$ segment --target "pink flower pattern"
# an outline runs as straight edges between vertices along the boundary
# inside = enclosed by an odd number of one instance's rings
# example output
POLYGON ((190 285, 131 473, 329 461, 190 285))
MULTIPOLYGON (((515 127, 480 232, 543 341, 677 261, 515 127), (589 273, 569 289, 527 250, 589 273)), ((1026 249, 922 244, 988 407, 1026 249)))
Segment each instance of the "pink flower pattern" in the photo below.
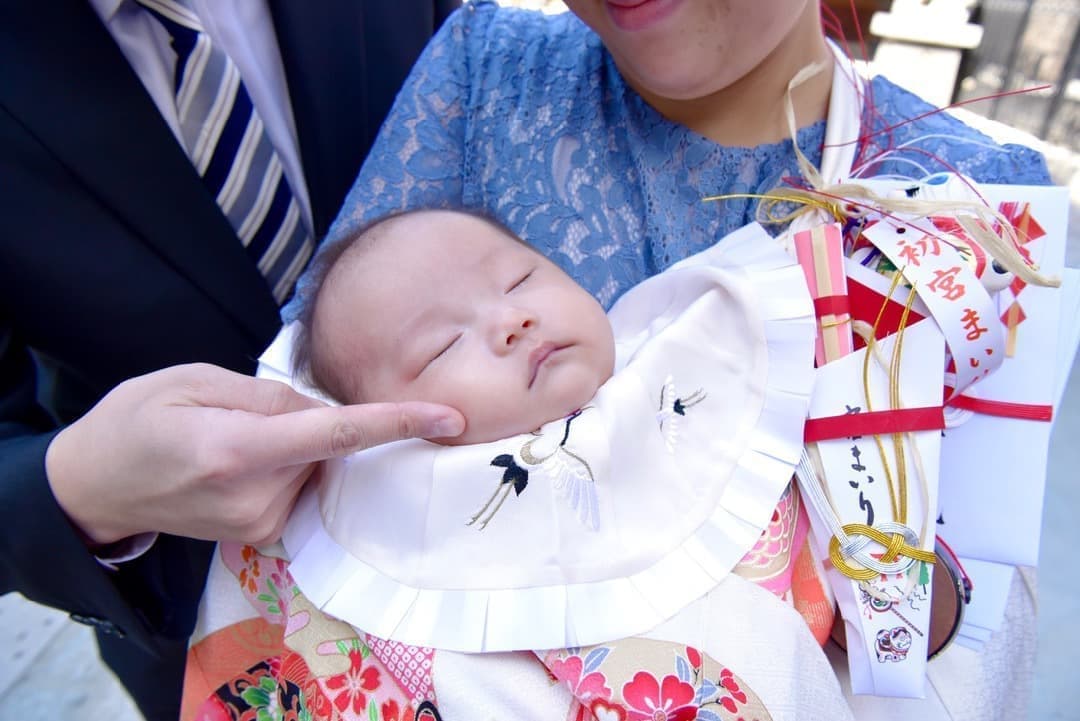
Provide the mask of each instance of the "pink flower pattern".
POLYGON ((640 671, 623 687, 622 694, 627 707, 629 721, 692 721, 698 717, 698 708, 694 701, 696 691, 692 685, 681 680, 675 675, 667 675, 660 681, 652 674, 645 671, 640 671))
POLYGON ((331 693, 333 704, 341 714, 345 714, 350 707, 354 716, 358 716, 367 708, 367 694, 378 688, 381 682, 379 669, 372 665, 363 666, 363 655, 360 648, 354 647, 349 652, 350 667, 346 672, 326 679, 326 687, 331 693))
POLYGON ((558 660, 552 663, 549 669, 552 675, 559 680, 567 684, 577 700, 585 706, 594 699, 610 700, 612 692, 606 685, 607 678, 602 673, 595 671, 584 673, 584 661, 580 655, 572 655, 563 660, 558 660))

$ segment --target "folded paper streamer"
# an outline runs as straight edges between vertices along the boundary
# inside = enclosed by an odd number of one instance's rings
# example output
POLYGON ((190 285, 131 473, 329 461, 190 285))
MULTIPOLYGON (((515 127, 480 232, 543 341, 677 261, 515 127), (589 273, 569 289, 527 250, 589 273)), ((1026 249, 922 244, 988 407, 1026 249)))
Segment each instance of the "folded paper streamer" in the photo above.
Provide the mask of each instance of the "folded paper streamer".
POLYGON ((869 225, 861 235, 889 258, 914 288, 928 308, 944 334, 955 365, 955 380, 949 396, 960 393, 972 384, 987 377, 1000 366, 1005 357, 1005 338, 1001 325, 995 322, 998 314, 994 300, 978 279, 974 270, 957 248, 947 243, 930 219, 897 219, 887 218, 869 225))
MULTIPOLYGON (((408 644, 464 651, 496 651, 574 647, 645 633, 713 588, 755 543, 789 481, 799 456, 813 375, 814 316, 800 268, 758 225, 751 225, 631 290, 609 312, 617 343, 616 372, 586 407, 535 432, 487 444, 448 448, 418 439, 393 443, 326 464, 320 485, 303 492, 283 537, 297 585, 317 607, 369 633, 408 644)), ((288 368, 294 327, 289 326, 262 357, 259 374, 293 383, 288 368)))
POLYGON ((809 289, 814 300, 818 323, 818 335, 816 343, 815 358, 819 366, 854 351, 846 278, 843 267, 842 234, 838 223, 826 223, 810 229, 793 233, 793 242, 798 260, 804 271, 809 289))

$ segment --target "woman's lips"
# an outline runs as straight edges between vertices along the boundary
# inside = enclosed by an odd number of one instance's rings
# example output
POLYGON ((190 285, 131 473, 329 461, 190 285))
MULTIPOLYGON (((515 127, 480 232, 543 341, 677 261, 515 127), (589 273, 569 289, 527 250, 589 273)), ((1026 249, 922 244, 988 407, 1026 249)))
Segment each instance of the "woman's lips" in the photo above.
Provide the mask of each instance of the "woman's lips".
POLYGON ((612 22, 620 29, 626 31, 635 31, 644 29, 667 17, 682 0, 606 0, 607 10, 612 22))

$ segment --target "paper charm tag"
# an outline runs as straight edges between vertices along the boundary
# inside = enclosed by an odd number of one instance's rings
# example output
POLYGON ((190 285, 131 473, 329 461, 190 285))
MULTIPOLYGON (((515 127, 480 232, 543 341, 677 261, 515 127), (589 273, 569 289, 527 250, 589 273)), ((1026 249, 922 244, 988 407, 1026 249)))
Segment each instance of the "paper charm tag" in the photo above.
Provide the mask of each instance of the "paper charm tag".
MULTIPOLYGON (((854 581, 829 564, 827 573, 845 622, 853 693, 906 697, 923 697, 929 637, 931 566, 918 561, 897 573, 886 573, 866 581, 854 581)), ((899 463, 892 435, 881 436, 861 435, 818 442, 816 446, 825 475, 824 482, 832 507, 841 524, 864 524, 879 530, 898 520, 890 495, 898 497, 901 473, 906 481, 908 544, 930 552, 934 546, 934 520, 937 503, 940 430, 901 433, 903 463, 899 463)), ((889 410, 889 382, 887 372, 872 359, 868 376, 869 402, 862 383, 865 348, 818 369, 810 416, 820 418, 889 410)), ((904 330, 898 382, 901 409, 940 407, 945 347, 941 333, 933 323, 923 321, 904 330)), ((817 551, 827 558, 831 538, 824 522, 808 503, 817 551)), ((883 358, 890 358, 899 335, 892 335, 877 344, 883 358)), ((863 551, 878 560, 886 548, 872 540, 863 551)))
POLYGON ((838 223, 827 223, 814 228, 794 233, 793 240, 798 261, 804 272, 809 290, 814 301, 818 330, 815 349, 815 360, 819 366, 853 351, 853 341, 844 264, 842 232, 838 223))
POLYGON ((884 253, 914 287, 928 308, 943 333, 955 365, 955 379, 950 397, 956 395, 1000 366, 1005 357, 1003 328, 999 322, 996 303, 981 284, 970 264, 953 246, 941 240, 944 234, 929 220, 900 221, 884 219, 864 229, 863 237, 884 253))

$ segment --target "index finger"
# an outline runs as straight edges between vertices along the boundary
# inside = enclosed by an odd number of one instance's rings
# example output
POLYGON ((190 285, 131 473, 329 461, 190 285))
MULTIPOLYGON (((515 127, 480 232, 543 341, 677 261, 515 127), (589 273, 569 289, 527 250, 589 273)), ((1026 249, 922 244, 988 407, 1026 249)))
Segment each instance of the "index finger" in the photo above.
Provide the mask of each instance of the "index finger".
POLYGON ((447 438, 459 435, 465 428, 465 418, 452 407, 431 403, 410 401, 398 403, 377 403, 308 409, 262 417, 254 416, 251 422, 241 426, 250 437, 244 441, 269 467, 279 468, 337 457, 392 441, 410 438, 447 438))
POLYGON ((300 392, 282 381, 253 377, 208 364, 190 364, 185 366, 178 366, 156 372, 160 383, 166 383, 175 390, 176 401, 184 404, 246 411, 263 415, 273 415, 327 406, 323 402, 300 392))

